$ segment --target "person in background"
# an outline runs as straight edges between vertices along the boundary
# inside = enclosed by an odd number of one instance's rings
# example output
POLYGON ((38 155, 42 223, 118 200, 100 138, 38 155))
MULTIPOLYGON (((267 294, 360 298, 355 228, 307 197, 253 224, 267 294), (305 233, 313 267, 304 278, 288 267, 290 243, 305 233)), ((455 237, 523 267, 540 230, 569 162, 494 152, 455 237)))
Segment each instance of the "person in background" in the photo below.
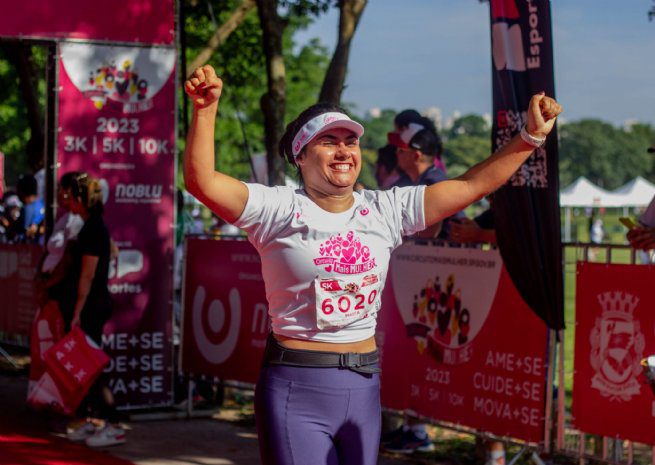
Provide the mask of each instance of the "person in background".
MULTIPOLYGON (((412 122, 405 128, 398 132, 392 132, 388 134, 388 140, 390 144, 396 147, 397 169, 403 173, 393 187, 417 186, 421 185, 428 186, 447 180, 446 174, 434 165, 434 158, 440 155, 443 149, 442 141, 428 119, 422 118, 421 124, 412 122)), ((449 217, 443 221, 435 224, 416 235, 421 238, 430 238, 443 237, 447 234, 449 217)), ((455 216, 461 216, 457 212, 455 216)))
POLYGON ((378 149, 378 155, 376 165, 375 177, 380 189, 387 189, 395 185, 399 180, 401 175, 398 169, 398 163, 395 146, 391 144, 387 144, 387 145, 378 149))
POLYGON ((22 225, 20 218, 22 207, 22 203, 17 195, 12 191, 6 191, 3 197, 3 211, 0 217, 0 241, 4 243, 12 243, 17 240, 17 235, 22 229, 22 225))
POLYGON ((45 217, 45 210, 43 200, 38 197, 37 187, 37 182, 34 176, 30 175, 22 175, 17 184, 17 192, 20 199, 23 204, 21 215, 22 221, 20 233, 26 242, 37 243, 41 237, 40 229, 45 217))
MULTIPOLYGON (((112 315, 112 301, 108 288, 109 265, 111 254, 111 242, 109 232, 103 220, 103 212, 102 193, 99 181, 82 173, 72 178, 70 193, 70 211, 83 219, 84 223, 71 250, 72 256, 70 271, 66 278, 72 281, 75 298, 71 314, 70 327, 78 326, 101 348, 103 327, 112 315)), ((125 431, 117 425, 119 418, 111 391, 107 385, 103 373, 90 390, 79 410, 82 415, 89 414, 105 421, 101 428, 91 421, 86 421, 69 433, 68 437, 75 441, 85 441, 88 446, 101 447, 125 443, 125 431)))
POLYGON ((496 245, 496 237, 494 216, 493 203, 493 194, 486 197, 489 202, 489 208, 473 219, 465 218, 454 219, 450 224, 450 228, 449 239, 454 242, 474 244, 477 243, 488 243, 492 245, 496 245))
MULTIPOLYGON (((424 117, 417 111, 413 109, 406 109, 397 114, 394 119, 395 132, 400 132, 408 127, 410 123, 414 123, 419 124, 431 130, 438 135, 438 131, 433 121, 428 118, 424 117)), ((433 160, 434 166, 446 175, 447 175, 447 170, 441 152, 435 156, 433 160)))
MULTIPOLYGON (((46 292, 46 298, 57 301, 61 309, 72 309, 72 302, 64 303, 71 299, 75 292, 75 288, 67 288, 61 284, 68 282, 65 278, 71 265, 71 251, 69 246, 77 237, 84 224, 84 220, 78 215, 70 211, 72 181, 82 173, 76 172, 68 172, 61 176, 57 191, 57 205, 65 212, 56 222, 46 244, 45 251, 40 267, 40 281, 46 292)), ((68 315, 68 321, 72 320, 72 315, 68 315)))

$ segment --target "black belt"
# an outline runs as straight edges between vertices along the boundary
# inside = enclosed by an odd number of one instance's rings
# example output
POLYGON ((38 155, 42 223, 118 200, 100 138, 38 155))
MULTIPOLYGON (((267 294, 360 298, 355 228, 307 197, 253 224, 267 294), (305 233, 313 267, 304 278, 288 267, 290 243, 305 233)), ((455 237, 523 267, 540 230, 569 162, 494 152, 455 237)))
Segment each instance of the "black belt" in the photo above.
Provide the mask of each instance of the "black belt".
POLYGON ((271 334, 268 339, 265 351, 264 360, 265 364, 270 365, 282 365, 303 367, 326 368, 345 368, 363 374, 373 374, 381 371, 377 365, 379 362, 379 354, 377 350, 367 353, 343 353, 290 349, 282 346, 271 334))

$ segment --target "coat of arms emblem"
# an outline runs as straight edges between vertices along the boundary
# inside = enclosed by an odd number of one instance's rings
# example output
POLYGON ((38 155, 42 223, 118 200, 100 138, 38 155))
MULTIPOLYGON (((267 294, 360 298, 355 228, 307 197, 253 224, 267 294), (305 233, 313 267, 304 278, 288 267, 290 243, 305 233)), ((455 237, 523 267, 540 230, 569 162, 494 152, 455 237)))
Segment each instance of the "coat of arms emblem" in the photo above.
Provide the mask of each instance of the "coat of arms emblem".
POLYGON ((634 312, 639 302, 639 298, 628 293, 618 291, 601 293, 597 297, 598 301, 603 313, 596 321, 590 336, 591 349, 590 361, 593 368, 596 372, 592 379, 592 387, 599 390, 602 395, 616 401, 628 401, 640 392, 640 385, 636 378, 642 370, 640 365, 645 345, 644 335, 641 331, 639 321, 634 318, 634 312))

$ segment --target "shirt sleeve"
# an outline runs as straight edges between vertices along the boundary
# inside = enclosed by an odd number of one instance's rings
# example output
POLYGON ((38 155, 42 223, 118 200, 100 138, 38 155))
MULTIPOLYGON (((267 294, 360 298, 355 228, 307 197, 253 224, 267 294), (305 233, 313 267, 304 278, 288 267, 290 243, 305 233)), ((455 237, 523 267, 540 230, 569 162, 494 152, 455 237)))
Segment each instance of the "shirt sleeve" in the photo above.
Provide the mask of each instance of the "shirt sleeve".
POLYGON ((425 229, 424 196, 425 188, 424 184, 419 186, 399 187, 395 187, 387 191, 380 192, 385 195, 389 203, 389 206, 384 206, 384 213, 392 223, 397 236, 395 239, 395 247, 399 246, 402 242, 402 237, 409 236, 425 229))
POLYGON ((290 187, 280 186, 270 187, 253 183, 245 183, 250 193, 244 210, 241 215, 233 224, 247 232, 251 241, 255 246, 268 242, 269 238, 273 237, 287 225, 291 219, 293 211, 293 191, 290 187))

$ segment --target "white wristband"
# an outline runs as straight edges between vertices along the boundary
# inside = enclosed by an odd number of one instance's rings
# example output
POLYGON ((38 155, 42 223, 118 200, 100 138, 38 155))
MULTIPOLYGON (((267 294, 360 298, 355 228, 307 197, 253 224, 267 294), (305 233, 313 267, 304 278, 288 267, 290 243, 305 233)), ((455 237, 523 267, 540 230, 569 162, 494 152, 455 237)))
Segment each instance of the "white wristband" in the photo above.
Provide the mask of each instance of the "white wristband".
POLYGON ((544 143, 546 141, 546 137, 540 138, 530 135, 524 125, 520 131, 520 135, 523 141, 532 146, 536 148, 541 147, 544 143))

